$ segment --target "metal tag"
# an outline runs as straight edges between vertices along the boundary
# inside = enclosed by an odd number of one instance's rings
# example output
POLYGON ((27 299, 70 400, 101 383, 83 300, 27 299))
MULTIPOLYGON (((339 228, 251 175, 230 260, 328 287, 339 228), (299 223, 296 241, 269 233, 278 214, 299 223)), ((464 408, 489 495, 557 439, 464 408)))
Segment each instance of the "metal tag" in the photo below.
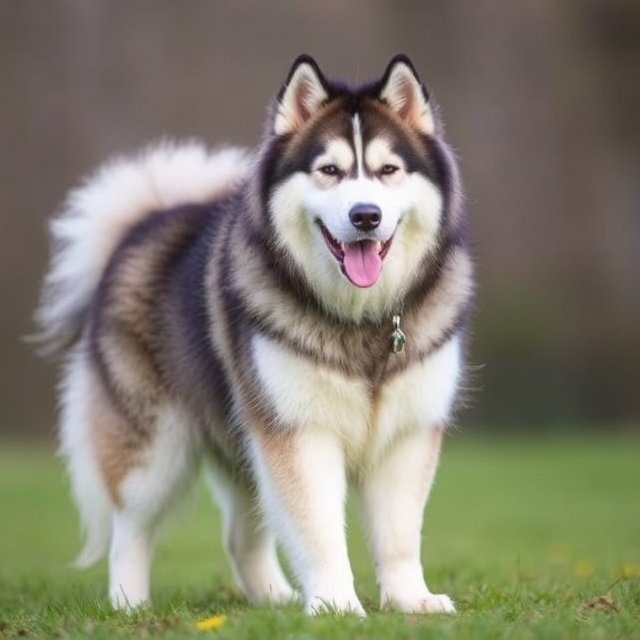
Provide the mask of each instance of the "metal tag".
POLYGON ((397 354, 403 351, 405 345, 406 339, 406 335, 400 327, 400 322, 401 318, 400 315, 394 315, 392 319, 393 321, 394 330, 391 335, 391 345, 393 353, 397 354))

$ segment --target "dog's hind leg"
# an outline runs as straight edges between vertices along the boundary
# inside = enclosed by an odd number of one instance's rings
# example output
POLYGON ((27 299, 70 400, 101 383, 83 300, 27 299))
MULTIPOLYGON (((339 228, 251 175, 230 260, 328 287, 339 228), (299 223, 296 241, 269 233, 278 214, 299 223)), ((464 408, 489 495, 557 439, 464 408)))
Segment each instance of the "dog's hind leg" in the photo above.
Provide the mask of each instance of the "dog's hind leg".
POLYGON ((109 557, 109 594, 113 606, 120 609, 133 609, 149 600, 149 577, 153 539, 159 525, 175 499, 181 495, 194 469, 194 448, 188 425, 180 412, 170 408, 166 408, 158 412, 156 419, 150 430, 147 446, 133 454, 131 467, 125 472, 114 490, 116 503, 112 515, 112 536, 109 557))
POLYGON ((149 568, 153 535, 163 516, 191 477, 194 465, 194 438, 182 413, 169 407, 161 408, 154 402, 152 412, 144 418, 141 410, 137 426, 115 407, 99 376, 90 364, 84 347, 80 345, 71 355, 66 367, 62 388, 62 408, 60 434, 60 450, 69 471, 74 498, 80 514, 85 537, 84 547, 76 561, 77 566, 85 567, 95 563, 109 548, 109 590, 111 601, 116 608, 133 608, 149 598, 149 568))
POLYGON ((297 595, 290 585, 281 568, 277 554, 275 536, 264 520, 259 507, 247 486, 233 480, 221 467, 211 460, 206 467, 207 480, 215 501, 218 505, 222 513, 225 547, 230 560, 236 581, 251 602, 269 602, 278 603, 292 601, 297 595))
POLYGON ((108 548, 111 535, 111 516, 113 504, 100 460, 95 434, 101 432, 99 408, 100 387, 88 365, 84 348, 78 347, 71 353, 65 368, 61 388, 61 409, 59 435, 60 443, 59 451, 66 464, 71 483, 72 493, 80 518, 84 544, 74 563, 77 567, 84 568, 92 565, 103 557, 108 548))

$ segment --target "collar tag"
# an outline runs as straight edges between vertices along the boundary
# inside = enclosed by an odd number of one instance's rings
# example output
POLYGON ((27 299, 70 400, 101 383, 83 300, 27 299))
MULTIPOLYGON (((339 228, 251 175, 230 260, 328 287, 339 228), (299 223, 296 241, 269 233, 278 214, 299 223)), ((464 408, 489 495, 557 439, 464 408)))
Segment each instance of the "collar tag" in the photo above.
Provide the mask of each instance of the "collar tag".
POLYGON ((394 315, 392 319, 394 328, 394 330, 391 335, 391 349, 394 354, 398 354, 402 352, 404 348, 406 341, 406 335, 400 327, 401 317, 400 315, 394 315))

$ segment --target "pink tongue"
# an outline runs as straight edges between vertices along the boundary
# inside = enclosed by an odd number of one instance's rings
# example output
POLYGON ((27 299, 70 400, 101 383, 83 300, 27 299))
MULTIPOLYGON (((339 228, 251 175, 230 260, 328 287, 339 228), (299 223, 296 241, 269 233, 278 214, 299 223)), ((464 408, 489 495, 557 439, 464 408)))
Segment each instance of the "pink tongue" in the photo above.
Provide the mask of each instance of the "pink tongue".
POLYGON ((382 267, 382 260, 379 255, 381 247, 381 243, 373 240, 363 240, 363 241, 347 243, 344 246, 344 256, 343 263, 344 271, 349 280, 355 285, 362 288, 366 288, 372 286, 378 280, 382 267))

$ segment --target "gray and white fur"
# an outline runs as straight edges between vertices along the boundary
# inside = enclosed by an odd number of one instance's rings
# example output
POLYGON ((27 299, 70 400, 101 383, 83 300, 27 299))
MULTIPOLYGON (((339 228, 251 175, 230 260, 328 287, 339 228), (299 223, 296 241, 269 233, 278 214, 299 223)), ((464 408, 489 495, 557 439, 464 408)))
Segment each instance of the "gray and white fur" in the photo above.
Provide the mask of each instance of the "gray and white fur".
POLYGON ((431 592, 424 581, 420 552, 423 513, 436 470, 443 433, 450 420, 463 369, 464 332, 473 290, 473 269, 468 250, 457 171, 426 89, 406 56, 395 56, 380 79, 355 89, 326 79, 312 58, 299 56, 269 113, 263 141, 255 151, 232 149, 209 151, 198 143, 160 144, 136 156, 114 159, 72 192, 61 215, 52 222, 54 253, 37 316, 45 348, 64 355, 60 439, 87 539, 78 563, 90 565, 108 551, 110 599, 115 607, 131 609, 148 601, 152 540, 160 522, 191 481, 200 461, 223 516, 225 543, 237 582, 252 602, 286 602, 297 596, 277 561, 276 544, 283 546, 306 611, 365 612, 357 596, 347 552, 344 511, 348 482, 359 494, 375 563, 381 606, 414 613, 454 612, 450 597, 431 592), (405 349, 394 354, 390 340, 396 314, 407 337, 405 349))

